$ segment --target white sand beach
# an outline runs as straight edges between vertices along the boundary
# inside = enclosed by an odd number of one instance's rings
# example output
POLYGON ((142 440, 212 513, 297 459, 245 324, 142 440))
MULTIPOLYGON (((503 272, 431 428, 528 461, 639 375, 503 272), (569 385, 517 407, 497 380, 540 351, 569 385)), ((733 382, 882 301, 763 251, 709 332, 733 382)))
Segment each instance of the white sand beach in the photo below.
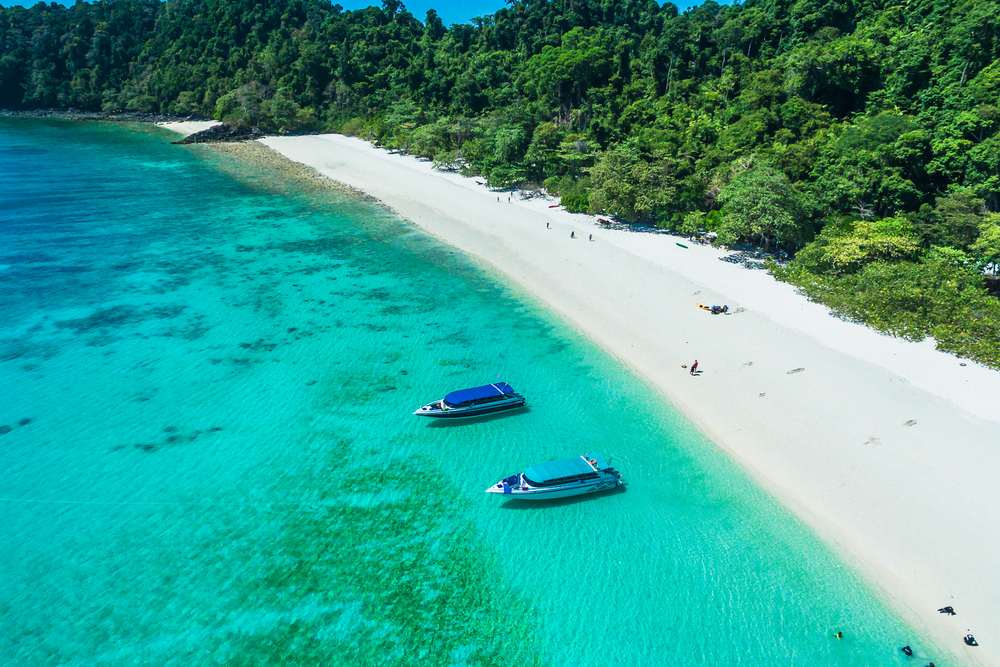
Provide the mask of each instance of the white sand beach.
POLYGON ((157 124, 166 129, 174 131, 187 136, 202 131, 219 124, 219 121, 175 121, 160 123, 157 124))
POLYGON ((389 153, 357 139, 334 135, 265 138, 261 143, 331 178, 370 194, 422 229, 503 273, 652 384, 771 492, 885 593, 906 620, 971 664, 1000 665, 1000 483, 1000 449, 995 441, 1000 425, 1000 373, 934 350, 933 342, 907 343, 841 320, 763 272, 718 260, 727 253, 666 234, 638 233, 604 228, 591 216, 569 214, 543 199, 523 200, 486 189, 478 180, 433 171, 429 162, 389 153), (714 315, 695 307, 695 302, 729 306, 729 315, 714 315), (961 640, 970 629, 982 645, 969 649, 961 640), (696 378, 683 369, 697 358, 701 372, 696 378), (957 616, 938 614, 938 607, 954 606, 957 616))

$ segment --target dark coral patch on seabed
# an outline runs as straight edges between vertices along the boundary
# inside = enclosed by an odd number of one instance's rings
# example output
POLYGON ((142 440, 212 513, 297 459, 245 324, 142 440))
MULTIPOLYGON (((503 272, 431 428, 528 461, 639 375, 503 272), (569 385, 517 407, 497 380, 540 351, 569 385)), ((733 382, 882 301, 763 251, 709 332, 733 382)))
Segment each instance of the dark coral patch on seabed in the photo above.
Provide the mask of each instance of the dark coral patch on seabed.
POLYGON ((266 625, 240 635, 232 647, 233 657, 261 659, 265 664, 283 664, 284 657, 294 651, 297 664, 335 664, 347 667, 388 664, 408 666, 464 664, 546 666, 537 629, 537 619, 529 602, 505 583, 490 546, 482 543, 473 525, 458 519, 463 513, 459 496, 449 484, 436 484, 415 493, 412 482, 433 467, 428 460, 386 461, 359 451, 343 440, 336 446, 337 456, 316 470, 310 488, 324 489, 309 508, 279 509, 269 520, 284 527, 282 543, 258 579, 247 581, 246 613, 280 615, 284 620, 277 626, 266 625))

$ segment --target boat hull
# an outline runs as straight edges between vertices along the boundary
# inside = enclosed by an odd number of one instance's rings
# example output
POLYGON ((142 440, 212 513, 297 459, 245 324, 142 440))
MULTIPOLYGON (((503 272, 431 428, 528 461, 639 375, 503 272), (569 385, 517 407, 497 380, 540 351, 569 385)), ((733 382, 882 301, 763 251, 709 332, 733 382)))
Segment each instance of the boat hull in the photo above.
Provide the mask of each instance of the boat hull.
POLYGON ((601 479, 591 484, 567 485, 563 487, 547 488, 510 488, 507 494, 502 488, 492 487, 486 492, 505 496, 512 499, 533 500, 542 500, 564 498, 613 489, 623 483, 616 478, 601 479))
POLYGON ((609 490, 624 484, 619 473, 601 455, 584 455, 532 465, 523 472, 505 478, 486 489, 486 493, 527 500, 540 500, 564 498, 609 490))
POLYGON ((418 416, 445 419, 459 419, 477 417, 521 408, 526 406, 524 398, 507 402, 476 406, 471 406, 467 408, 450 408, 446 410, 430 407, 434 404, 429 404, 412 413, 418 416))

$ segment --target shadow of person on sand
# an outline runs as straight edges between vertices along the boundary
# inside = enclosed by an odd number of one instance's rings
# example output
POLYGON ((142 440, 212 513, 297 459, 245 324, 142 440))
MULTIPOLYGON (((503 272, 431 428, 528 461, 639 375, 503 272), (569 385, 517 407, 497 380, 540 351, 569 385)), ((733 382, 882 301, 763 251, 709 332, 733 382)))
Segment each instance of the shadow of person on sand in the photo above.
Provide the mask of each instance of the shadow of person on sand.
POLYGON ((426 427, 433 428, 445 428, 456 427, 464 425, 481 424, 519 414, 523 414, 530 411, 530 407, 526 406, 498 413, 475 417, 452 419, 435 419, 426 427))
POLYGON ((506 510, 536 510, 573 505, 596 499, 627 493, 627 487, 624 483, 615 488, 571 497, 542 500, 534 500, 512 499, 506 501, 501 507, 506 510))

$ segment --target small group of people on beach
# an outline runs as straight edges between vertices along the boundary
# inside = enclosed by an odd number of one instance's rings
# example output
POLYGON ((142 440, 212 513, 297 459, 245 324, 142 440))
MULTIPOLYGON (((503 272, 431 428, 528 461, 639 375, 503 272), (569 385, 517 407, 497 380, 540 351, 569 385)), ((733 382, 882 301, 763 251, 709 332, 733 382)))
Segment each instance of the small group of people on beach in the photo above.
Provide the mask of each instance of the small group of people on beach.
MULTIPOLYGON (((575 233, 575 231, 571 231, 570 239, 574 239, 576 238, 575 233)), ((588 240, 592 242, 593 240, 593 236, 591 233, 588 238, 588 240)), ((546 222, 546 228, 550 230, 550 223, 546 222)))
MULTIPOLYGON (((969 646, 978 646, 978 642, 969 630, 968 633, 963 639, 964 643, 969 646)), ((958 615, 957 614, 952 606, 946 606, 936 610, 940 613, 952 616, 958 615)))
MULTIPOLYGON (((963 639, 964 643, 969 646, 978 646, 978 643, 974 636, 969 632, 963 639)), ((946 606, 936 610, 940 613, 953 616, 957 614, 952 606, 946 606)), ((901 652, 908 657, 912 657, 914 653, 913 649, 908 645, 900 648, 901 652)), ((931 661, 924 667, 935 667, 935 663, 931 661)), ((839 632, 835 635, 838 639, 842 637, 842 633, 839 632)))
MULTIPOLYGON (((978 643, 974 636, 969 632, 963 639, 964 643, 971 647, 978 646, 978 643)), ((957 614, 952 606, 947 606, 937 609, 939 613, 955 616, 957 614)), ((908 657, 913 657, 914 653, 913 649, 908 645, 899 648, 901 652, 908 657)), ((841 630, 832 635, 839 640, 843 639, 844 634, 841 630)), ((935 667, 935 663, 931 661, 924 667, 935 667)), ((697 364, 696 360, 691 370, 693 375, 697 364)))

